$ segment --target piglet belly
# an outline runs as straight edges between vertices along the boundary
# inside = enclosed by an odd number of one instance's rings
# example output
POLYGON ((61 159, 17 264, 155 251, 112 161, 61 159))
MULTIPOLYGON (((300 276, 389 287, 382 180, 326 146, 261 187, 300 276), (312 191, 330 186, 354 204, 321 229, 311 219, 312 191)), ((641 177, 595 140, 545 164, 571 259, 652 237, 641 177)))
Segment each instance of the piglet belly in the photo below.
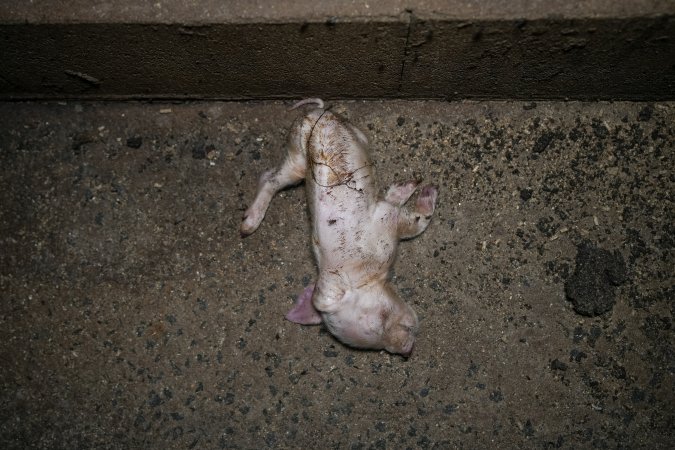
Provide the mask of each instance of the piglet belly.
POLYGON ((330 188, 324 188, 317 186, 313 196, 312 226, 315 250, 321 266, 338 268, 345 263, 351 260, 362 257, 359 251, 363 246, 368 224, 369 212, 369 206, 364 194, 356 192, 345 186, 338 186, 330 188))

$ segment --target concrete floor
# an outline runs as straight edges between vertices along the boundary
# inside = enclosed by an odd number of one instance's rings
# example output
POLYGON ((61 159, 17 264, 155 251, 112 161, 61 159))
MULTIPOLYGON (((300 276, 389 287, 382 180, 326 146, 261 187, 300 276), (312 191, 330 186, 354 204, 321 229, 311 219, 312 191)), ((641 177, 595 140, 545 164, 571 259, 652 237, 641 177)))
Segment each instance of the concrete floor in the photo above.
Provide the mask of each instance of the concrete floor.
POLYGON ((302 327, 283 320, 296 295, 316 276, 308 241, 308 220, 302 187, 285 191, 275 199, 260 230, 243 241, 237 233, 241 214, 253 196, 259 173, 280 161, 289 125, 295 116, 280 102, 161 104, 98 103, 0 104, 0 358, 0 443, 3 448, 354 448, 671 448, 675 421, 673 312, 674 178, 675 104, 503 102, 456 103, 391 101, 338 103, 334 105, 370 136, 382 188, 395 180, 420 177, 441 187, 437 215, 423 236, 402 244, 392 281, 419 313, 423 327, 410 360, 380 352, 357 351, 341 345, 321 327, 302 327))

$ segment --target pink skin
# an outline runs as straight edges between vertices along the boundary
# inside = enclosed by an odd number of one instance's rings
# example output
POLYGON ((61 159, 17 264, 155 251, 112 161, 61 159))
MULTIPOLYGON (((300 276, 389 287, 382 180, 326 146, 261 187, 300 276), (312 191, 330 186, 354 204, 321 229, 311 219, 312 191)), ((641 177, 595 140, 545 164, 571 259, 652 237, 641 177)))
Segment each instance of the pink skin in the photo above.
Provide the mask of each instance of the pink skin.
POLYGON ((315 284, 310 284, 297 298, 294 307, 285 315, 286 319, 292 322, 300 324, 311 325, 320 324, 322 320, 320 313, 312 306, 312 298, 315 287, 315 284))
POLYGON ((248 236, 258 228, 273 196, 282 188, 296 184, 305 179, 312 224, 312 243, 319 270, 318 281, 304 290, 286 317, 290 321, 306 325, 324 323, 332 334, 345 344, 363 349, 381 349, 406 356, 411 354, 419 326, 416 313, 396 293, 386 278, 394 262, 398 243, 402 239, 410 239, 422 233, 428 225, 435 208, 437 188, 424 185, 413 205, 408 205, 408 201, 418 187, 419 181, 408 181, 391 185, 382 201, 377 198, 374 170, 367 151, 368 140, 361 131, 338 116, 324 109, 320 99, 306 99, 295 105, 315 104, 319 107, 296 120, 290 131, 288 152, 282 166, 261 175, 256 198, 245 213, 240 230, 242 236, 248 236))

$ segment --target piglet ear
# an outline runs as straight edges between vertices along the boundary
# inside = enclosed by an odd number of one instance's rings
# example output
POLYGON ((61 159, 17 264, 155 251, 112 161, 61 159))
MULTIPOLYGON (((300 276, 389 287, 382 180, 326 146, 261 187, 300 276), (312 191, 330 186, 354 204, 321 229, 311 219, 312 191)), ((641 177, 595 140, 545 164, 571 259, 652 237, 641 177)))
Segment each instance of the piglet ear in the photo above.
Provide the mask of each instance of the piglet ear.
POLYGON ((292 322, 304 325, 316 325, 321 323, 322 319, 320 314, 314 307, 312 303, 312 297, 315 286, 315 284, 310 284, 297 298, 293 308, 285 315, 286 319, 292 322))

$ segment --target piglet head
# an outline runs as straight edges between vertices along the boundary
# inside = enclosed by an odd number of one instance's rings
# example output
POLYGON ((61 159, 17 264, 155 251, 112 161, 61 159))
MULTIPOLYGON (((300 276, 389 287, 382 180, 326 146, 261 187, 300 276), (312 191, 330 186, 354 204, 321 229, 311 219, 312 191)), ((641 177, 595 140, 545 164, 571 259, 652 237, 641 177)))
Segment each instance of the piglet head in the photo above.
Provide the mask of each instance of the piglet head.
POLYGON ((382 338, 384 349, 391 353, 396 353, 408 357, 411 355, 416 336, 419 329, 419 324, 417 316, 414 310, 397 295, 391 288, 387 287, 388 295, 388 304, 392 309, 383 308, 384 313, 389 315, 384 319, 384 332, 382 338))
POLYGON ((378 283, 351 291, 346 294, 340 308, 332 312, 322 314, 324 321, 331 333, 344 343, 358 348, 373 349, 383 349, 391 353, 400 354, 407 357, 411 354, 419 326, 417 316, 413 309, 403 301, 389 285, 384 283, 378 283))

